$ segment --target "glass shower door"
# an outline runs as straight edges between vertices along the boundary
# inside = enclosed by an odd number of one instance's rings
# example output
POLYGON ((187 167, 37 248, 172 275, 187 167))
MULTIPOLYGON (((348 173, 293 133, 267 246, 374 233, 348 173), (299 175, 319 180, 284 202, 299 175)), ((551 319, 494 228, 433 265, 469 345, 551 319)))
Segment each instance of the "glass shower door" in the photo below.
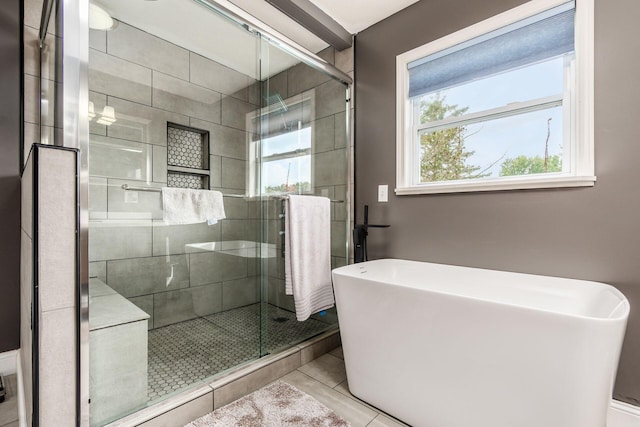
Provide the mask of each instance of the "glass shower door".
MULTIPOLYGON (((246 114, 261 108, 259 56, 260 38, 242 26, 193 0, 165 2, 131 2, 127 0, 95 1, 94 5, 102 8, 114 18, 109 29, 90 29, 89 78, 90 145, 89 150, 90 200, 89 219, 90 297, 90 361, 91 425, 100 425, 167 398, 224 371, 260 356, 260 212, 258 202, 246 199, 247 143, 253 133, 247 126, 246 114), (216 190, 222 192, 226 216, 214 222, 167 220, 167 207, 162 200, 163 187, 189 189, 216 190)), ((177 211, 189 211, 186 204, 177 211)))
MULTIPOLYGON (((101 7, 114 21, 107 29, 90 29, 89 74, 89 177, 90 363, 91 425, 102 425, 207 381, 227 370, 304 341, 337 325, 336 309, 325 310, 300 323, 296 319, 293 297, 285 294, 284 277, 283 195, 292 194, 316 195, 331 198, 330 225, 332 267, 347 263, 348 197, 348 163, 346 86, 273 44, 258 33, 220 13, 206 1, 132 2, 125 0, 93 0, 93 6, 101 7), (161 192, 164 187, 222 191, 225 217, 205 222, 169 220, 161 192)), ((189 211, 186 203, 173 213, 189 211)))
POLYGON ((348 259, 347 244, 348 217, 347 186, 348 159, 347 126, 347 89, 346 85, 313 68, 274 45, 264 41, 261 54, 262 76, 262 102, 257 139, 252 145, 254 164, 249 181, 262 201, 262 237, 270 256, 262 257, 261 292, 261 355, 273 353, 301 342, 337 326, 337 316, 334 308, 320 312, 301 322, 296 319, 294 297, 285 293, 285 199, 288 194, 323 196, 330 199, 330 227, 325 231, 331 235, 331 268, 346 265, 348 259))

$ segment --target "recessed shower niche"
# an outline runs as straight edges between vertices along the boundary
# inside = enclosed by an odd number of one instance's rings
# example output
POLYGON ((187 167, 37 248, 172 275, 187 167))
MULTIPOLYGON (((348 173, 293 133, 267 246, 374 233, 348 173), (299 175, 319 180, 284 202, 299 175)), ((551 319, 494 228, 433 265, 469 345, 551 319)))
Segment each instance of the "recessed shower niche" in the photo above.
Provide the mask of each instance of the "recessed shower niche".
POLYGON ((169 187, 174 187, 198 189, 209 189, 209 132, 205 130, 196 129, 172 123, 167 123, 167 183, 169 187))

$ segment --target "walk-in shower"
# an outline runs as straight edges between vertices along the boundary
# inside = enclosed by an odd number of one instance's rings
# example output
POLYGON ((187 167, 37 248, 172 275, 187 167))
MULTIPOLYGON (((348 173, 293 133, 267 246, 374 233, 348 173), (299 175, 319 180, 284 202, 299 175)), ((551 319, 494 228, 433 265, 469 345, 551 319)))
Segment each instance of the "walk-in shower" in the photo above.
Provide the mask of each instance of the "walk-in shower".
POLYGON ((88 173, 89 177, 89 381, 91 425, 102 425, 157 402, 234 367, 291 346, 336 326, 335 308, 315 315, 303 322, 296 321, 293 297, 285 295, 284 276, 283 195, 294 193, 324 196, 331 199, 332 265, 339 266, 347 263, 348 195, 347 86, 333 75, 312 67, 313 63, 204 1, 143 2, 95 1, 114 21, 89 29, 89 127, 88 173), (224 195, 226 218, 214 224, 169 225, 163 221, 162 186, 220 190, 224 195))

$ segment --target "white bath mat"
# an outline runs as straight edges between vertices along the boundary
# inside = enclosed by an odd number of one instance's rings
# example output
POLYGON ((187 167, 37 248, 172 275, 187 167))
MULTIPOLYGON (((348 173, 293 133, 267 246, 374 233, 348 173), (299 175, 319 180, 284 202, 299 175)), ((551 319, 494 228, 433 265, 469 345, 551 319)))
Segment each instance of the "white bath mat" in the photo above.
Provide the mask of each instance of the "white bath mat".
POLYGON ((312 397, 287 383, 281 381, 277 381, 194 421, 184 427, 228 427, 232 426, 247 427, 300 427, 304 426, 323 427, 350 427, 349 423, 312 397))

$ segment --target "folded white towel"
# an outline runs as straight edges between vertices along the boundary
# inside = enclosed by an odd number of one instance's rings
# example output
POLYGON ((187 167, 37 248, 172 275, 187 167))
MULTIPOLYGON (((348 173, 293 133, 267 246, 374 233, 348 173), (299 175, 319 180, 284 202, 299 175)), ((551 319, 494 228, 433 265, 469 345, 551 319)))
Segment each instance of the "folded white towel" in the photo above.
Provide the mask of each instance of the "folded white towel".
POLYGON ((285 289, 287 294, 294 296, 297 320, 303 321, 309 318, 311 314, 330 308, 334 306, 334 297, 331 278, 331 258, 330 251, 331 247, 330 226, 330 200, 325 197, 290 195, 285 205, 285 289))
POLYGON ((179 188, 166 188, 162 188, 163 216, 164 222, 168 224, 185 224, 198 223, 206 221, 211 225, 216 223, 219 220, 225 218, 223 199, 222 193, 218 191, 202 190, 179 188))

